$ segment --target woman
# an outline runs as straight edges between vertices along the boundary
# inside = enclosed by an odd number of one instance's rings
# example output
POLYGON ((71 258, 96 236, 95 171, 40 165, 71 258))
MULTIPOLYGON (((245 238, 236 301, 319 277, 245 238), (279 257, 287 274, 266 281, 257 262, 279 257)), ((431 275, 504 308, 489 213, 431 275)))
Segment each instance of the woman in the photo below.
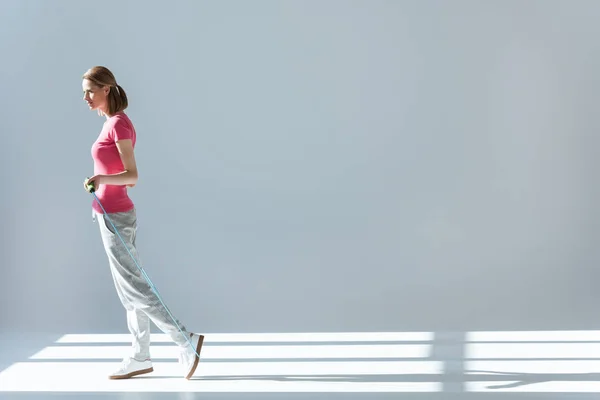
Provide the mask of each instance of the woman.
POLYGON ((123 379, 153 371, 149 350, 150 342, 150 319, 179 346, 180 354, 179 361, 182 366, 184 378, 190 379, 198 364, 200 352, 204 337, 187 331, 179 321, 175 322, 158 297, 141 274, 135 242, 137 228, 136 209, 127 192, 127 187, 132 187, 137 183, 138 174, 134 153, 136 141, 136 131, 131 121, 124 112, 128 105, 128 99, 122 87, 118 85, 112 72, 105 67, 97 66, 88 70, 83 76, 82 86, 85 100, 90 110, 97 110, 98 114, 107 118, 97 139, 92 146, 91 152, 94 163, 94 175, 84 181, 84 188, 91 184, 101 205, 94 200, 92 205, 94 220, 98 219, 102 241, 108 258, 117 293, 126 311, 128 328, 133 337, 131 355, 124 358, 121 367, 109 376, 112 379, 123 379), (127 244, 128 250, 124 247, 123 240, 127 244), (113 223, 119 233, 114 232, 113 223))

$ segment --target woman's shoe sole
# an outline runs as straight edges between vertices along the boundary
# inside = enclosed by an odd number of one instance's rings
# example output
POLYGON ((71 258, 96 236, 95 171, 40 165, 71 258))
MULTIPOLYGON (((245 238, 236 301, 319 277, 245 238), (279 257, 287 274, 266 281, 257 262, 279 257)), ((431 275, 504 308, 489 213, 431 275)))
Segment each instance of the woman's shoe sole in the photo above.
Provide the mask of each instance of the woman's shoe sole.
POLYGON ((153 367, 149 367, 151 368, 136 371, 123 375, 115 375, 109 376, 109 379, 127 379, 132 377, 135 376, 148 373, 153 372, 153 367))
POLYGON ((203 343, 204 337, 203 335, 199 335, 198 343, 196 348, 196 352, 199 355, 195 355, 195 358, 194 363, 191 369, 185 379, 189 380, 193 375, 197 367, 199 360, 199 356, 201 349, 203 343))

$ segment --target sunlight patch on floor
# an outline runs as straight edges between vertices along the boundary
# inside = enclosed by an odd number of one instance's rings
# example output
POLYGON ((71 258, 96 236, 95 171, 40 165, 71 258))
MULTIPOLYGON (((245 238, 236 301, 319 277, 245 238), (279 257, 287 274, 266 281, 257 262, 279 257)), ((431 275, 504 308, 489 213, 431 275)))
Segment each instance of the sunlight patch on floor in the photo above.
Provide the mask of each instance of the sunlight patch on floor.
MULTIPOLYGON (((206 337, 213 343, 218 342, 234 343, 247 342, 333 342, 337 343, 344 342, 376 342, 374 341, 388 342, 407 341, 405 342, 420 341, 426 342, 434 339, 434 332, 314 332, 307 332, 305 333, 212 333, 206 337)), ((56 341, 56 343, 129 343, 131 340, 129 334, 66 334, 56 341)), ((160 333, 155 333, 151 334, 151 343, 171 343, 171 339, 167 335, 160 333)))
POLYGON ((151 334, 154 372, 126 380, 108 380, 108 374, 118 365, 121 358, 130 351, 130 336, 126 334, 68 334, 32 355, 27 361, 16 363, 0 373, 0 391, 77 392, 339 392, 437 392, 442 388, 437 378, 442 372, 442 363, 431 359, 433 333, 425 332, 344 333, 233 334, 207 334, 201 354, 202 360, 192 380, 185 380, 177 362, 177 348, 165 334, 151 334))
POLYGON ((539 392, 587 393, 600 392, 600 331, 529 331, 525 332, 511 331, 509 332, 468 332, 464 346, 465 391, 474 392, 539 392))
MULTIPOLYGON (((368 358, 429 358, 431 345, 344 345, 294 346, 290 345, 256 346, 229 346, 221 345, 211 346, 207 345, 202 348, 202 359, 317 359, 328 358, 345 359, 368 358)), ((125 346, 71 346, 67 347, 49 346, 32 356, 31 359, 122 359, 124 352, 125 346)), ((160 359, 169 358, 177 358, 177 349, 173 346, 153 346, 151 350, 151 357, 160 359)))
POLYGON ((201 362, 192 381, 185 380, 177 362, 177 348, 165 334, 152 334, 151 352, 154 362, 154 372, 127 380, 109 380, 108 375, 130 351, 130 336, 126 334, 67 334, 0 372, 0 392, 287 392, 442 392, 446 390, 470 392, 587 393, 600 392, 600 331, 512 331, 508 332, 467 332, 436 337, 434 332, 389 332, 206 334, 201 362))

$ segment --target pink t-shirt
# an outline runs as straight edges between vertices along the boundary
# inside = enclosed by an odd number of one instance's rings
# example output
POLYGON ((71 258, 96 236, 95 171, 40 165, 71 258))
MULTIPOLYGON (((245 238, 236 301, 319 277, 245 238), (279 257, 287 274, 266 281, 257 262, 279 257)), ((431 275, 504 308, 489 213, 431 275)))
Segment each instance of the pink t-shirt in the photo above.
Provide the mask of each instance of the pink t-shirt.
MULTIPOLYGON (((128 116, 124 112, 120 112, 107 119, 97 139, 92 146, 91 151, 92 157, 94 161, 94 174, 113 174, 123 172, 124 168, 115 142, 119 140, 128 139, 132 139, 132 145, 135 146, 136 140, 136 134, 134 126, 128 116)), ((107 213, 120 212, 128 211, 135 207, 128 195, 126 185, 112 185, 100 184, 96 189, 95 193, 107 213)), ((103 213, 102 209, 94 198, 92 208, 99 213, 103 213)))

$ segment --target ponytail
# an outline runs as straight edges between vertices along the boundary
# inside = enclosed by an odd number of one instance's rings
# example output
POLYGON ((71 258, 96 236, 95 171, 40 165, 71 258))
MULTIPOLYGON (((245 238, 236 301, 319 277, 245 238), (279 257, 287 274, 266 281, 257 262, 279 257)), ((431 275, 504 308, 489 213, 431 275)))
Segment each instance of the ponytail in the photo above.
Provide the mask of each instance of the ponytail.
POLYGON ((111 115, 125 110, 128 106, 128 99, 125 91, 121 86, 117 84, 116 80, 112 72, 108 68, 101 66, 96 66, 89 69, 83 76, 84 79, 89 79, 96 85, 100 87, 109 86, 108 101, 108 111, 111 115))
POLYGON ((108 100, 109 112, 111 115, 124 110, 128 107, 128 99, 125 91, 120 85, 116 84, 111 86, 109 91, 108 100))

